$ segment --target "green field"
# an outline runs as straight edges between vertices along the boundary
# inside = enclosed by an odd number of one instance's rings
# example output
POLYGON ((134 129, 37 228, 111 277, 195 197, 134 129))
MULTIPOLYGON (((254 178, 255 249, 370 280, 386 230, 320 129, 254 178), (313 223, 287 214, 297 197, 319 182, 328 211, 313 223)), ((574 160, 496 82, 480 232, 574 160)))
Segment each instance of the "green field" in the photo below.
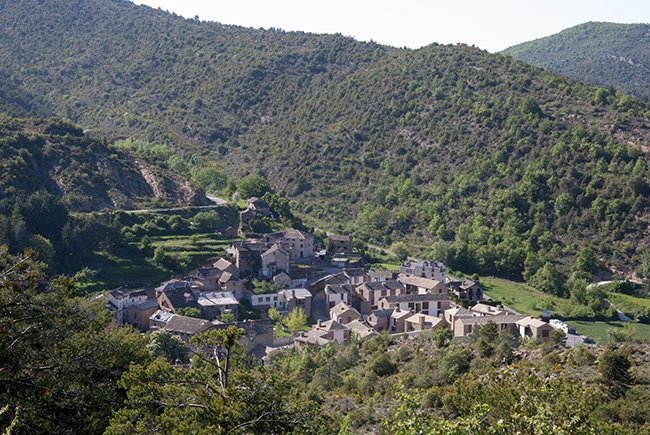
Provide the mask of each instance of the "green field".
POLYGON ((188 260, 187 271, 196 268, 213 258, 224 254, 224 249, 230 246, 232 242, 240 239, 224 239, 222 235, 211 233, 205 233, 191 239, 189 236, 167 236, 151 237, 152 245, 148 252, 144 252, 139 249, 139 240, 129 243, 122 247, 115 254, 97 253, 90 268, 96 270, 100 270, 100 274, 96 275, 92 282, 80 286, 81 293, 89 293, 116 288, 122 285, 138 286, 155 284, 169 279, 183 270, 172 269, 156 264, 152 259, 154 250, 159 247, 163 248, 167 257, 176 258, 182 256, 188 260))
MULTIPOLYGON (((624 328, 625 322, 615 321, 575 321, 571 320, 566 322, 569 326, 576 328, 576 332, 591 338, 595 340, 600 345, 608 344, 610 341, 608 330, 613 330, 623 332, 624 328)), ((650 338, 650 325, 633 322, 629 322, 628 328, 633 328, 639 337, 650 338)))
POLYGON ((480 282, 483 286, 486 294, 495 300, 500 301, 505 305, 519 313, 534 316, 541 316, 544 309, 551 309, 552 315, 567 316, 573 307, 570 301, 550 295, 534 289, 524 283, 510 281, 502 278, 490 277, 480 277, 480 282))
POLYGON ((385 269, 397 272, 399 272, 400 268, 400 266, 396 264, 388 263, 372 263, 371 266, 374 269, 385 269))
POLYGON ((632 318, 640 312, 645 312, 650 306, 650 299, 646 298, 641 298, 629 295, 618 293, 608 292, 607 295, 608 300, 616 306, 620 310, 632 318))

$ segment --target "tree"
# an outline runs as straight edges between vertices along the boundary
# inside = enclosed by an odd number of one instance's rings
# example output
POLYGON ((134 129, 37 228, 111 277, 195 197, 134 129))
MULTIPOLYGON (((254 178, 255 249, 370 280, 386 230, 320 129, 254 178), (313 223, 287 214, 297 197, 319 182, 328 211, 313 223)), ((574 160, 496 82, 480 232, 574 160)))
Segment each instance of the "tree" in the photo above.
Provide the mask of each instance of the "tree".
POLYGON ((230 313, 222 313, 221 316, 221 321, 223 321, 225 323, 232 323, 236 321, 236 318, 234 314, 230 313))
POLYGON ((270 184, 267 179, 263 176, 258 174, 254 174, 241 180, 237 184, 237 190, 244 199, 248 199, 254 197, 262 198, 265 193, 272 191, 270 184))
POLYGON ((160 266, 165 262, 166 257, 165 252, 163 247, 159 247, 155 249, 153 259, 154 263, 160 266))
POLYGON ((166 330, 162 330, 153 333, 146 347, 152 354, 155 358, 162 357, 170 364, 174 364, 178 361, 182 364, 187 364, 190 362, 189 355, 189 351, 184 342, 178 337, 166 330))
POLYGON ((215 193, 225 188, 228 180, 227 176, 224 172, 217 169, 208 167, 202 169, 193 175, 193 180, 197 182, 206 193, 215 193))
POLYGON ((184 308, 179 308, 175 313, 181 316, 190 317, 200 319, 202 318, 201 313, 197 308, 190 307, 186 307, 184 308))
POLYGON ((620 350, 616 351, 611 348, 606 348, 598 359, 599 363, 600 381, 607 389, 612 398, 616 399, 623 396, 633 383, 633 378, 630 372, 631 364, 627 356, 620 350))
POLYGON ((642 268, 642 273, 644 280, 650 280, 650 261, 647 261, 643 263, 642 268))
POLYGON ((33 234, 29 239, 28 245, 36 252, 38 256, 38 260, 42 262, 47 266, 46 270, 49 274, 55 269, 56 259, 56 252, 52 243, 46 238, 39 234, 33 234))
POLYGON ((334 253, 336 250, 336 245, 332 239, 331 236, 329 236, 325 239, 324 244, 328 253, 334 253))
POLYGON ((222 226, 222 220, 219 214, 216 211, 212 210, 208 212, 200 212, 195 215, 193 219, 193 223, 199 232, 212 232, 222 226))
POLYGON ((522 115, 535 114, 541 116, 543 113, 536 100, 534 97, 529 95, 523 98, 520 105, 520 111, 522 115))
POLYGON ((595 254, 593 250, 588 247, 584 247, 581 251, 578 256, 576 263, 576 267, 580 270, 589 273, 593 273, 598 263, 598 259, 595 254))
POLYGON ((83 269, 78 272, 74 275, 74 280, 79 283, 84 284, 89 283, 94 277, 94 271, 90 270, 88 267, 84 267, 83 269))
POLYGON ((141 239, 139 246, 141 251, 146 252, 150 250, 152 246, 152 242, 149 236, 145 234, 141 239))
POLYGON ((190 370, 174 368, 160 358, 149 364, 133 365, 120 381, 119 385, 127 391, 127 399, 124 407, 114 414, 106 434, 123 434, 168 433, 175 434, 196 433, 225 435, 230 434, 271 433, 303 433, 309 428, 318 427, 328 421, 314 402, 306 401, 299 397, 299 388, 287 377, 265 369, 263 365, 246 357, 244 350, 238 342, 243 337, 243 331, 232 325, 225 329, 214 330, 192 337, 191 342, 196 351, 190 370))
POLYGON ((544 266, 538 270, 530 280, 530 285, 544 292, 561 297, 566 296, 566 290, 565 279, 563 275, 555 269, 555 267, 548 261, 544 266))
POLYGON ((396 242, 392 244, 391 249, 397 256, 400 260, 401 261, 405 261, 408 259, 409 251, 407 245, 403 242, 396 242))
POLYGON ((277 324, 282 318, 282 316, 277 309, 273 308, 269 308, 268 312, 268 316, 271 321, 275 324, 277 324))
POLYGON ((0 430, 4 433, 40 433, 63 434, 75 433, 86 434, 103 432, 112 413, 117 410, 124 398, 117 384, 122 372, 126 371, 131 363, 145 364, 153 360, 144 347, 146 339, 131 328, 116 328, 111 325, 111 316, 104 309, 104 299, 74 297, 74 283, 64 276, 48 282, 43 279, 38 264, 29 253, 16 256, 8 255, 6 247, 0 247, 0 355, 0 403, 4 404, 0 419, 0 430))
POLYGON ((285 319, 284 323, 288 329, 293 330, 299 330, 307 328, 307 318, 305 314, 303 309, 299 307, 295 307, 291 312, 289 312, 285 319))

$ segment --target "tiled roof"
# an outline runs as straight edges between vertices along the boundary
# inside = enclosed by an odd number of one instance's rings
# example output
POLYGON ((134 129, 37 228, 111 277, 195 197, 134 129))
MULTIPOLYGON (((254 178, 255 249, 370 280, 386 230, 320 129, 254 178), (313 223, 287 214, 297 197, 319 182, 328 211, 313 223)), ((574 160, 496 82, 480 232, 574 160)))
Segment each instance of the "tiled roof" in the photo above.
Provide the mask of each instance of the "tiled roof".
POLYGON ((343 302, 341 302, 336 305, 330 310, 330 313, 334 315, 340 315, 346 312, 350 311, 357 314, 357 315, 361 315, 360 314, 355 308, 348 305, 343 302))
POLYGON ((426 288, 433 288, 441 284, 440 281, 415 276, 406 274, 400 274, 397 279, 400 283, 426 288))
POLYGON ((508 323, 509 324, 514 324, 528 316, 522 315, 498 315, 496 316, 491 316, 469 317, 461 317, 456 320, 457 322, 460 321, 464 324, 482 324, 486 323, 491 322, 498 324, 508 323))
POLYGON ((402 295, 386 296, 380 299, 385 299, 389 303, 403 303, 416 302, 439 301, 444 301, 449 300, 447 293, 439 294, 432 294, 426 293, 424 294, 412 294, 402 295))
POLYGON ((328 294, 343 294, 350 293, 352 292, 350 284, 328 284, 325 288, 325 293, 328 294))
POLYGON ((142 311, 145 311, 150 309, 154 307, 159 307, 158 303, 155 299, 151 299, 143 302, 137 305, 136 304, 136 308, 142 311))
POLYGON ((175 315, 166 323, 165 329, 174 332, 191 335, 199 334, 205 332, 213 326, 211 322, 206 320, 183 316, 175 315))
POLYGON ((376 278, 395 279, 397 273, 393 271, 386 269, 371 269, 366 273, 371 277, 376 278))

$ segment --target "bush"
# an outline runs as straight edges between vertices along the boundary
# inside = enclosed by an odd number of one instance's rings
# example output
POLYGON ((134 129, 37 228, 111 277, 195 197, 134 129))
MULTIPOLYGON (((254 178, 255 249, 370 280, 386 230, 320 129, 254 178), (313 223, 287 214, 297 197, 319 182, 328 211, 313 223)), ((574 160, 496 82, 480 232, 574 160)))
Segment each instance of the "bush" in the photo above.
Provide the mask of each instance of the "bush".
POLYGON ((392 374, 396 370, 396 366, 392 363, 389 357, 385 352, 381 351, 376 351, 373 355, 368 365, 369 370, 375 374, 380 377, 385 376, 392 374))

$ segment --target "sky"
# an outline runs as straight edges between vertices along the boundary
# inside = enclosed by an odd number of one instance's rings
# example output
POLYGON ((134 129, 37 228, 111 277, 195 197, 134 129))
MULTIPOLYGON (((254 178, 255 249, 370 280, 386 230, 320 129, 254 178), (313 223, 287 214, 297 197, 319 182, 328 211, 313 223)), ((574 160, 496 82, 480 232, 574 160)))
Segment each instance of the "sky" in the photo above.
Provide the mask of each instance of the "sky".
POLYGON ((650 0, 462 0, 329 0, 325 1, 303 0, 134 0, 138 4, 144 4, 190 18, 197 16, 203 21, 213 21, 255 28, 278 28, 287 31, 303 31, 317 33, 339 33, 364 41, 373 40, 381 44, 397 47, 419 48, 433 43, 450 44, 463 43, 476 46, 491 52, 496 52, 517 44, 557 33, 562 30, 589 21, 605 21, 621 23, 650 23, 650 0))

